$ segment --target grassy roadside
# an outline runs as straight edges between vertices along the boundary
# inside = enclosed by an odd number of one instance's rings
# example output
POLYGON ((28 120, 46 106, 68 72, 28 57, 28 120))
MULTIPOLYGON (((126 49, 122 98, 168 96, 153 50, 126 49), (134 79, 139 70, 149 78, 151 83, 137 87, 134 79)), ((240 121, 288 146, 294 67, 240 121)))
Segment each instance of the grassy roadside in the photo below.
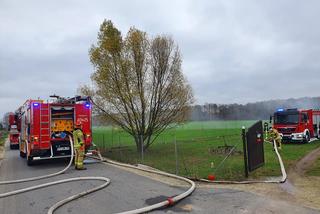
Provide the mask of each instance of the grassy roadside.
POLYGON ((309 176, 320 176, 320 157, 319 157, 309 170, 308 170, 306 174, 309 176))
POLYGON ((0 131, 0 146, 4 146, 5 140, 7 137, 7 132, 3 131, 0 131))
MULTIPOLYGON (((107 127, 99 127, 94 129, 93 137, 95 142, 101 149, 106 157, 123 162, 134 164, 141 163, 157 168, 161 170, 173 173, 177 171, 179 175, 201 178, 206 178, 209 174, 213 174, 220 180, 224 179, 233 180, 240 180, 244 179, 243 166, 243 159, 241 134, 241 121, 236 123, 229 122, 223 122, 220 128, 216 122, 212 124, 208 123, 187 124, 174 130, 169 130, 162 134, 156 141, 144 154, 143 158, 137 153, 135 145, 132 138, 128 135, 118 130, 107 127), (236 146, 235 152, 220 166, 221 161, 225 158, 226 154, 220 151, 219 148, 224 148, 223 145, 236 146), (174 142, 176 138, 176 151, 174 142)), ((300 159, 309 152, 320 146, 320 142, 316 141, 309 144, 284 144, 281 153, 284 163, 287 169, 291 167, 300 159)), ((273 176, 280 176, 280 170, 279 163, 275 154, 272 150, 271 144, 265 143, 265 165, 257 170, 250 174, 250 178, 255 178, 273 176)), ((246 121, 247 125, 251 122, 246 121)))
POLYGON ((7 137, 7 132, 1 131, 0 132, 0 159, 4 158, 1 156, 3 156, 4 146, 5 140, 7 137))
MULTIPOLYGON (((284 163, 286 169, 288 170, 293 167, 298 161, 310 152, 315 149, 319 147, 320 147, 320 141, 318 140, 308 144, 282 144, 282 149, 280 152, 280 154, 284 163)), ((269 147, 269 151, 266 151, 265 150, 266 165, 253 173, 253 176, 268 176, 269 174, 273 175, 277 175, 276 174, 275 172, 279 169, 279 164, 277 158, 272 151, 271 153, 269 147), (274 158, 271 161, 270 158, 274 158)), ((265 149, 267 148, 265 145, 265 149)))

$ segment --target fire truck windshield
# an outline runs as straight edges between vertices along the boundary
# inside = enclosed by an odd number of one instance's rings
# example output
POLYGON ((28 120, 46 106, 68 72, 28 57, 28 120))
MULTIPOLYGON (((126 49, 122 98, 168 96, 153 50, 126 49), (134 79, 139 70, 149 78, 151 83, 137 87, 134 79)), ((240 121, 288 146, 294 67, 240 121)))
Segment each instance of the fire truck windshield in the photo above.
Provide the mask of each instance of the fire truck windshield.
POLYGON ((284 112, 280 113, 276 113, 274 119, 274 123, 277 124, 298 124, 299 120, 299 114, 297 113, 293 113, 284 112))

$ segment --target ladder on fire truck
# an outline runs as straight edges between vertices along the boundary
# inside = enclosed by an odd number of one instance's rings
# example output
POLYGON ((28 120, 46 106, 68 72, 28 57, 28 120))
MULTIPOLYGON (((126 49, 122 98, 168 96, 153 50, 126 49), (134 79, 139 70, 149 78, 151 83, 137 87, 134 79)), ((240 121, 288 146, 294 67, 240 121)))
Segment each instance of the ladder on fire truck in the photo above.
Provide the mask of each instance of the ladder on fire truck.
POLYGON ((48 104, 41 103, 40 106, 40 139, 39 139, 41 143, 48 144, 50 143, 50 109, 48 104))

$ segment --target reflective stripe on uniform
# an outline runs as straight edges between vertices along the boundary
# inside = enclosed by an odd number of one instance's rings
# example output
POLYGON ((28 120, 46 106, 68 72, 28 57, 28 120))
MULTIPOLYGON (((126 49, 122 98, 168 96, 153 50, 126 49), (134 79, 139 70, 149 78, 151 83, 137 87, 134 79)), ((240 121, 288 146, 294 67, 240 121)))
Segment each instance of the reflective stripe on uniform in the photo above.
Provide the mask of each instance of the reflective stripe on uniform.
POLYGON ((75 164, 76 168, 80 169, 83 168, 83 162, 85 149, 84 138, 83 132, 79 129, 73 132, 74 143, 75 155, 75 164))

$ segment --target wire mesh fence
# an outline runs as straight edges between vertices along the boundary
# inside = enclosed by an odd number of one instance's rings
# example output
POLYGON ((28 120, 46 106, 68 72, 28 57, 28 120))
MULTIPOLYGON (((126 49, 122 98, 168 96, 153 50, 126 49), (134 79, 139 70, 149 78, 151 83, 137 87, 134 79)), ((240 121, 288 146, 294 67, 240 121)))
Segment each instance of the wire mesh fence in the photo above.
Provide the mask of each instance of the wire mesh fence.
POLYGON ((206 178, 210 175, 214 175, 218 179, 233 179, 240 180, 244 178, 243 167, 244 167, 242 143, 241 129, 178 129, 170 130, 158 137, 151 146, 142 153, 137 150, 135 143, 132 137, 120 130, 109 127, 101 129, 97 128, 94 133, 94 141, 98 146, 105 157, 122 162, 134 164, 143 164, 165 171, 176 174, 193 178, 206 178))

